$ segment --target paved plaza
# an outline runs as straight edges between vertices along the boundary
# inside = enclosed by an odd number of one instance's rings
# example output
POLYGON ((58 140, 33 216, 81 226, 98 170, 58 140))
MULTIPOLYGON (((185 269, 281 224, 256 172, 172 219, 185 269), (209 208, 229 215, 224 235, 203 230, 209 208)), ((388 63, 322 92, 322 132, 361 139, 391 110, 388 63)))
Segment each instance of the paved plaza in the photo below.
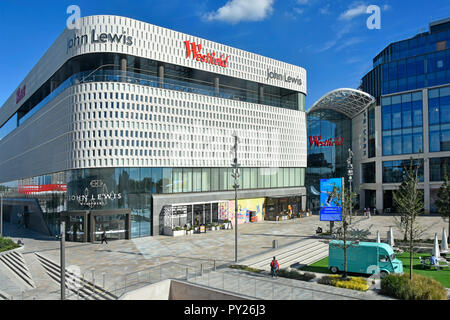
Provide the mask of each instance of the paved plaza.
MULTIPOLYGON (((109 241, 108 244, 66 242, 66 268, 76 266, 80 271, 81 276, 120 294, 124 287, 143 282, 173 277, 178 278, 186 277, 204 279, 205 275, 215 266, 217 271, 211 273, 210 277, 222 278, 224 273, 235 275, 237 271, 229 269, 227 265, 234 262, 235 230, 218 230, 200 234, 196 234, 180 237, 158 236, 124 240, 109 241)), ((319 221, 319 216, 315 216, 278 222, 267 221, 238 225, 238 257, 240 261, 272 250, 272 241, 277 240, 280 247, 308 238, 315 237, 315 230, 319 226, 328 231, 328 223, 319 221)), ((25 245, 21 252, 24 257, 37 288, 24 292, 24 299, 59 299, 59 285, 48 277, 36 257, 37 253, 59 265, 59 239, 46 237, 24 229, 18 229, 7 222, 4 226, 5 236, 9 236, 16 240, 23 238, 25 245)), ((357 217, 355 225, 358 229, 367 229, 371 232, 368 237, 374 239, 378 229, 382 240, 386 240, 389 227, 393 227, 395 237, 398 239, 402 236, 396 227, 393 216, 372 216, 371 218, 357 217)), ((419 222, 427 229, 422 238, 431 240, 436 232, 440 238, 443 227, 448 226, 441 217, 433 216, 419 217, 419 222)), ((277 279, 278 283, 290 286, 291 293, 296 291, 291 287, 304 287, 319 286, 321 291, 344 292, 349 297, 356 295, 353 291, 288 279, 277 279)), ((22 294, 23 288, 13 285, 18 282, 13 279, 8 280, 8 272, 4 272, 5 266, 0 264, 1 283, 0 290, 16 297, 22 294)), ((238 276, 262 277, 266 280, 272 280, 266 275, 245 274, 241 272, 238 276)), ((357 293, 356 297, 375 298, 374 293, 357 293)), ((300 294, 297 299, 303 299, 300 294)))

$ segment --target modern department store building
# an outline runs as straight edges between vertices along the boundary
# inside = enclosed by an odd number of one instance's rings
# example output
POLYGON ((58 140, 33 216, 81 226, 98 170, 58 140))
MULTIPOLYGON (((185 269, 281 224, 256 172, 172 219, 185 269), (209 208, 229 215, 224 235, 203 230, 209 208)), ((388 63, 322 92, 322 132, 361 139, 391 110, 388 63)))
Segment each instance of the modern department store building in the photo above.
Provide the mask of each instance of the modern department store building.
POLYGON ((306 208, 305 170, 307 163, 305 100, 306 90, 306 72, 303 68, 183 33, 124 17, 103 15, 84 17, 78 30, 65 29, 0 109, 0 182, 4 198, 5 221, 24 223, 27 227, 52 235, 58 234, 61 219, 65 221, 68 240, 91 241, 104 229, 114 238, 131 238, 162 234, 165 227, 198 222, 205 223, 234 219, 234 197, 232 173, 234 134, 239 136, 238 159, 240 164, 239 223, 248 222, 250 214, 262 219, 270 219, 286 210, 298 211, 306 208))
POLYGON ((347 167, 348 147, 353 150, 353 187, 359 189, 359 202, 360 208, 368 207, 387 212, 394 210, 393 191, 397 189, 402 181, 405 168, 409 165, 411 157, 419 167, 420 187, 424 193, 425 212, 436 212, 435 202, 438 190, 443 180, 445 165, 450 173, 450 18, 430 23, 428 31, 407 39, 390 44, 373 59, 373 68, 362 79, 359 90, 349 89, 337 89, 323 96, 307 112, 307 129, 309 138, 308 145, 308 167, 307 171, 308 207, 317 208, 317 185, 318 177, 347 177, 347 167), (330 138, 334 141, 343 139, 343 144, 321 144, 315 142, 314 136, 321 136, 323 141, 330 138))

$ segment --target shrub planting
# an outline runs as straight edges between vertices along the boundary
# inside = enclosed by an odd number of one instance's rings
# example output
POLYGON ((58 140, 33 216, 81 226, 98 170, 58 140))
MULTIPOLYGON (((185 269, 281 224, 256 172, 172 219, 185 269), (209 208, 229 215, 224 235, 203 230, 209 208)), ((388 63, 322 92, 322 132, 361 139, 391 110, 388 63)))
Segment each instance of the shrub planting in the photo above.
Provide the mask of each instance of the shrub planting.
POLYGON ((363 291, 367 291, 369 288, 369 286, 366 279, 359 277, 350 277, 346 280, 342 279, 343 278, 339 275, 332 275, 328 276, 325 276, 320 279, 319 279, 318 283, 338 287, 356 290, 363 291))
POLYGON ((415 274, 414 274, 412 282, 409 278, 409 274, 398 275, 392 274, 381 280, 381 289, 380 293, 396 298, 406 300, 447 300, 447 293, 445 287, 437 281, 431 278, 415 274))

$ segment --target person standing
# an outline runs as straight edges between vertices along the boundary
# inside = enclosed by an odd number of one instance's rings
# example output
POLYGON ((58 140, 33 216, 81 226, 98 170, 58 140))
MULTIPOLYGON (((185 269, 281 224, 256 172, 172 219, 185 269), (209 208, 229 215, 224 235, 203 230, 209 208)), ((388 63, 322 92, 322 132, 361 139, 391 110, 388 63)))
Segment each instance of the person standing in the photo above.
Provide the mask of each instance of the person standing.
POLYGON ((108 244, 106 235, 106 231, 103 231, 102 235, 102 239, 101 243, 102 245, 104 241, 107 245, 108 244))
POLYGON ((278 261, 277 261, 275 256, 274 255, 273 259, 270 264, 271 269, 272 273, 272 277, 274 277, 278 278, 277 274, 278 268, 279 270, 279 265, 278 261))

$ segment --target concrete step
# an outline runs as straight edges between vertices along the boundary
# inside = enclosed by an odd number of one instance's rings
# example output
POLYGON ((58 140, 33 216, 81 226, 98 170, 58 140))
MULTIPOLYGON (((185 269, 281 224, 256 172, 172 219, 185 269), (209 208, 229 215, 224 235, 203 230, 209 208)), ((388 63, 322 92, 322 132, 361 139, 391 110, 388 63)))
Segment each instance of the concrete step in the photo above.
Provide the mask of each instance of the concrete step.
POLYGON ((300 268, 310 265, 328 256, 328 251, 324 252, 322 252, 306 260, 290 266, 293 266, 291 267, 300 268))
POLYGON ((305 259, 314 254, 319 250, 323 250, 323 249, 325 245, 321 243, 314 243, 316 244, 312 244, 306 248, 301 248, 297 250, 291 252, 291 254, 281 258, 279 260, 277 255, 277 261, 278 259, 280 265, 290 265, 299 261, 300 260, 305 259))
POLYGON ((260 263, 267 263, 268 257, 271 261, 273 256, 277 256, 277 259, 281 258, 286 255, 289 255, 291 251, 296 251, 302 248, 306 249, 307 248, 314 245, 317 240, 315 239, 309 239, 305 240, 279 248, 271 250, 273 251, 264 253, 252 258, 247 259, 239 263, 248 266, 258 265, 260 263))
MULTIPOLYGON (((285 265, 291 265, 296 263, 301 260, 306 259, 327 247, 328 246, 320 242, 312 242, 305 246, 295 249, 289 251, 282 255, 275 255, 280 265, 280 266, 285 265)), ((269 270, 270 268, 267 258, 264 261, 255 265, 252 265, 252 267, 259 268, 265 270, 269 270)))
POLYGON ((312 250, 308 250, 308 252, 301 252, 298 254, 294 256, 290 257, 287 260, 283 261, 283 265, 288 265, 290 266, 296 264, 308 264, 313 260, 319 255, 321 255, 324 253, 328 254, 328 247, 326 246, 320 246, 321 245, 318 246, 312 250))
MULTIPOLYGON (((66 269, 65 278, 66 286, 73 294, 77 294, 80 298, 90 300, 116 300, 117 298, 115 295, 107 291, 103 288, 91 282, 86 280, 71 272, 66 269)), ((61 269, 59 265, 37 253, 35 253, 38 259, 46 271, 49 276, 60 285, 61 281, 61 269)))
POLYGON ((30 288, 35 288, 35 285, 25 262, 21 254, 15 251, 13 251, 0 255, 0 261, 6 266, 21 280, 30 288))

